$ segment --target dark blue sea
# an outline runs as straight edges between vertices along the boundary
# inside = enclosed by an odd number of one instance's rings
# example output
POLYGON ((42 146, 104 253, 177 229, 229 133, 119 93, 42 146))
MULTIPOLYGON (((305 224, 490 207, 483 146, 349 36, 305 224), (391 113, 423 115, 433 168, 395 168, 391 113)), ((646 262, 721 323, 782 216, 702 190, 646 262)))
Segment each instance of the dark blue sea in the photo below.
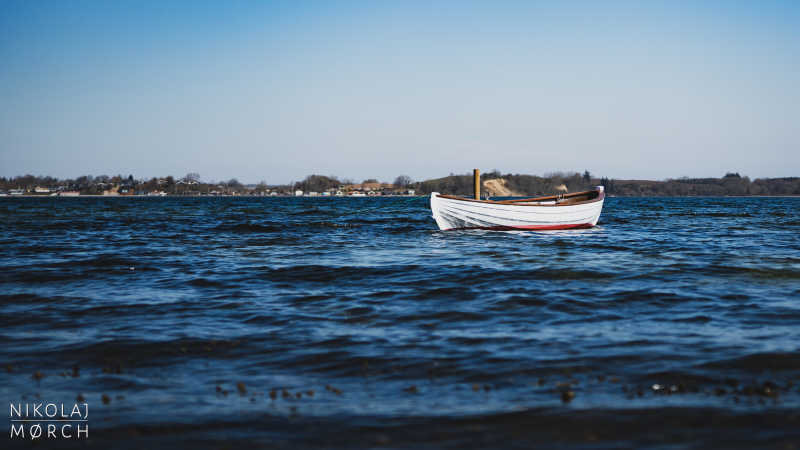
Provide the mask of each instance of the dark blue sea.
MULTIPOLYGON (((587 230, 535 232, 437 231, 426 198, 0 198, 0 397, 8 403, 88 402, 90 437, 82 440, 39 439, 37 449, 53 446, 104 448, 310 448, 534 448, 798 448, 800 444, 800 198, 608 198, 598 226, 587 230)), ((3 438, 8 444, 26 446, 32 442, 3 438)))

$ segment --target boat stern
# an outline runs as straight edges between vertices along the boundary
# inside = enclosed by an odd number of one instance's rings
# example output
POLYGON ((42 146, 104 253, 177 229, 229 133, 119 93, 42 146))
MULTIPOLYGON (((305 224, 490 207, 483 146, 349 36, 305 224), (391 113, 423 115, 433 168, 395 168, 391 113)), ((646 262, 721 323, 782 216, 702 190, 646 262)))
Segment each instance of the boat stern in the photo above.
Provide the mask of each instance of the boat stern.
POLYGON ((599 220, 602 210, 605 198, 605 191, 604 186, 600 185, 595 187, 595 188, 598 193, 599 203, 596 214, 591 224, 592 227, 596 226, 599 220))

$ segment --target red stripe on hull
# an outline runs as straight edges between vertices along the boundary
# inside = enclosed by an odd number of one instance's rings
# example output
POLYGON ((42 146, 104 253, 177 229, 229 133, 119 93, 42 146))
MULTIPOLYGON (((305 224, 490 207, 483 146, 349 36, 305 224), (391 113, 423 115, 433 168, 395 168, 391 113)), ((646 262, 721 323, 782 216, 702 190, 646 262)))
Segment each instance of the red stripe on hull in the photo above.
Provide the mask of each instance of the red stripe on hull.
POLYGON ((496 231, 538 231, 555 230, 578 229, 592 228, 594 226, 590 223, 585 223, 581 224, 570 224, 546 225, 509 226, 473 227, 453 228, 447 229, 443 231, 478 229, 496 231))

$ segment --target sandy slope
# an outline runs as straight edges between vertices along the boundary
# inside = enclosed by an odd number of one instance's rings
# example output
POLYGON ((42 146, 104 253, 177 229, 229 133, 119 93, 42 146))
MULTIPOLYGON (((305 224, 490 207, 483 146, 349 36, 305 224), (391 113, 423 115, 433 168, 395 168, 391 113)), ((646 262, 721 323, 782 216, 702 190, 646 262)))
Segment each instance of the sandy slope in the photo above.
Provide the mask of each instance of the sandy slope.
POLYGON ((491 197, 497 197, 524 196, 524 194, 511 190, 506 186, 506 180, 501 178, 497 179, 484 180, 483 184, 484 188, 488 191, 491 197))

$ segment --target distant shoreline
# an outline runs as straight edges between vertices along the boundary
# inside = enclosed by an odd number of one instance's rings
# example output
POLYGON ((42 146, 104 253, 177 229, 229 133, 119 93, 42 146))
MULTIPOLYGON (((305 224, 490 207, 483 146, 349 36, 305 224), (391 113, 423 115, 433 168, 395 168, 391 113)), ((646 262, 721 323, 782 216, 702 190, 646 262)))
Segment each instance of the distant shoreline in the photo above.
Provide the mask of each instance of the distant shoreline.
MULTIPOLYGON (((80 196, 171 196, 194 197, 217 196, 223 197, 248 196, 311 197, 384 196, 389 197, 426 195, 432 192, 469 196, 473 195, 476 183, 473 174, 453 174, 440 178, 415 181, 406 175, 399 175, 392 183, 382 182, 370 177, 360 183, 334 176, 310 175, 303 180, 285 185, 243 184, 234 179, 224 182, 203 182, 197 173, 189 173, 184 178, 166 177, 136 180, 133 176, 84 176, 74 179, 57 179, 52 177, 27 175, 10 178, 0 177, 0 195, 15 196, 61 195, 80 196)), ((718 178, 681 178, 658 181, 617 179, 595 176, 587 170, 582 174, 577 172, 553 173, 543 176, 494 172, 481 173, 479 184, 482 197, 532 197, 567 191, 572 192, 586 191, 602 185, 607 196, 632 197, 791 197, 800 195, 800 177, 766 178, 751 179, 731 171, 718 178)))
POLYGON ((58 199, 83 198, 136 198, 140 199, 147 198, 151 199, 158 198, 310 198, 331 199, 354 198, 418 198, 427 197, 430 195, 372 195, 354 196, 350 195, 336 196, 311 196, 305 195, 301 196, 283 195, 270 196, 266 195, 170 195, 161 196, 159 195, 105 195, 87 194, 85 195, 72 195, 68 196, 48 195, 0 195, 0 199, 27 198, 58 199))
MULTIPOLYGON (((175 198, 284 198, 303 198, 334 199, 357 198, 361 199, 374 198, 426 198, 430 195, 384 195, 362 196, 298 196, 284 195, 272 196, 250 195, 168 195, 164 196, 144 195, 102 195, 86 194, 88 195, 66 196, 40 195, 0 195, 0 200, 5 199, 24 198, 57 199, 88 198, 105 198, 109 199, 116 198, 152 199, 175 198)), ((652 196, 644 195, 640 196, 614 195, 608 196, 608 198, 800 198, 800 195, 794 194, 790 195, 702 195, 652 196)), ((509 198, 525 198, 530 196, 509 196, 509 198)))

